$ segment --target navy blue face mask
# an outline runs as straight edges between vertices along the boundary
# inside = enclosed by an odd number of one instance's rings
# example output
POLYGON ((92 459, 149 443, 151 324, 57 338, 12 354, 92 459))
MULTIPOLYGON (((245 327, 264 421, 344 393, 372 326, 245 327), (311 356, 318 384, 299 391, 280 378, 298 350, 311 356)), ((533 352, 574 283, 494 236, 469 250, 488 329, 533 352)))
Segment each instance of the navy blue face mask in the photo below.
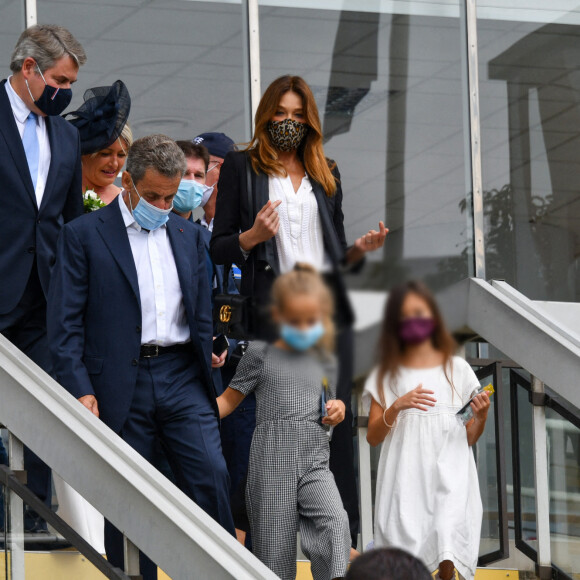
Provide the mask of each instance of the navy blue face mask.
POLYGON ((30 90, 27 79, 25 80, 29 93, 37 108, 46 115, 51 116, 56 116, 61 114, 71 102, 72 98, 72 89, 64 89, 48 85, 40 69, 37 64, 38 70, 45 84, 43 92, 39 98, 35 100, 30 90))

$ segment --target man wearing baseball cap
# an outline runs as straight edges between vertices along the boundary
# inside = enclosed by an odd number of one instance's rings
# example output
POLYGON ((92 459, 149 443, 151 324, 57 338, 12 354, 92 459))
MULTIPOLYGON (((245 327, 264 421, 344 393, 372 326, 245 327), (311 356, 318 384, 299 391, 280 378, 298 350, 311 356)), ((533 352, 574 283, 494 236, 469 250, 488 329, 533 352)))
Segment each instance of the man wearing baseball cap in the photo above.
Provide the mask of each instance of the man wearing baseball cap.
POLYGON ((218 190, 218 182, 222 165, 225 157, 227 153, 236 149, 234 141, 223 133, 210 132, 200 134, 191 141, 196 144, 200 144, 206 147, 210 155, 210 162, 206 174, 206 185, 213 187, 213 191, 208 190, 201 202, 204 211, 204 216, 201 221, 201 225, 212 231, 218 190))

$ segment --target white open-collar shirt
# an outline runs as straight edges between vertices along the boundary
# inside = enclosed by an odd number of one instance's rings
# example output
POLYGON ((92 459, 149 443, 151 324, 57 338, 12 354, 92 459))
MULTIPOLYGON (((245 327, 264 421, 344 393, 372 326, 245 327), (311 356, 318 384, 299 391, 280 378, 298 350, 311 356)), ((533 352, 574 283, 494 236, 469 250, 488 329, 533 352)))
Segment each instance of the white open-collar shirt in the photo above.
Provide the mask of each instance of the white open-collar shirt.
MULTIPOLYGON (((39 145, 39 160, 37 182, 35 192, 37 203, 37 207, 40 207, 45 188, 50 167, 51 157, 51 152, 50 145, 46 123, 46 119, 42 116, 38 115, 36 128, 39 145)), ((5 84, 6 91, 21 139, 23 137, 26 121, 31 111, 13 88, 11 84, 11 78, 10 76, 5 84)))
POLYGON ((144 230, 135 220, 124 201, 125 189, 118 197, 121 212, 126 228, 137 272, 142 314, 142 331, 141 344, 155 344, 163 346, 186 343, 190 340, 190 331, 183 301, 183 297, 172 248, 168 238, 166 225, 152 231, 144 230))
POLYGON ((279 200, 283 202, 277 207, 280 223, 279 228, 275 238, 279 260, 280 272, 284 273, 293 269, 297 262, 308 263, 320 271, 328 271, 330 263, 325 253, 323 229, 316 198, 310 181, 307 175, 303 177, 299 189, 295 193, 290 175, 285 177, 275 175, 269 177, 269 199, 273 202, 279 200))

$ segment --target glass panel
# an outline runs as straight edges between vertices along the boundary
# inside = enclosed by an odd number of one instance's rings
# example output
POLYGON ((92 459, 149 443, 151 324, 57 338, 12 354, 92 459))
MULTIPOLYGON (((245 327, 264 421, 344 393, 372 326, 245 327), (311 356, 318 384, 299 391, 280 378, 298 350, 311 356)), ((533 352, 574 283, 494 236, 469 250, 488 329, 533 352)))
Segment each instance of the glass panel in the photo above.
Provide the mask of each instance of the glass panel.
POLYGON ((521 386, 517 385, 516 397, 518 428, 518 442, 519 466, 517 466, 520 480, 519 490, 513 491, 520 494, 521 515, 520 519, 522 540, 537 551, 535 492, 534 478, 533 427, 533 408, 529 401, 528 391, 521 386))
POLYGON ((87 88, 106 85, 120 79, 126 83, 132 98, 132 107, 129 121, 136 136, 162 132, 176 139, 191 139, 202 132, 211 131, 225 132, 236 142, 245 140, 242 29, 241 4, 170 0, 122 0, 106 3, 71 0, 44 0, 38 3, 38 22, 56 22, 67 27, 83 43, 89 61, 81 70, 69 111, 78 107, 87 88))
MULTIPOLYGON (((484 432, 474 448, 481 496, 483 505, 483 517, 479 555, 480 556, 501 550, 500 535, 500 518, 497 464, 497 444, 495 431, 496 427, 495 420, 495 407, 497 400, 497 393, 491 397, 491 404, 484 432)), ((490 372, 487 376, 482 376, 478 373, 481 385, 485 386, 492 383, 497 391, 497 386, 494 374, 490 372)))
POLYGON ((464 135, 461 25, 458 0, 444 3, 421 2, 371 3, 387 7, 382 12, 361 9, 372 4, 352 1, 283 3, 272 6, 267 0, 260 3, 262 87, 266 88, 273 79, 289 72, 303 76, 315 93, 323 123, 327 155, 336 160, 341 171, 347 239, 350 243, 384 218, 391 231, 384 250, 369 256, 364 272, 350 281, 352 286, 383 289, 401 281, 402 276, 423 277, 437 290, 467 276, 472 252, 466 208, 466 170, 464 150, 464 135))
POLYGON ((566 573, 573 574, 580 574, 580 429, 565 419, 554 410, 547 407, 546 412, 546 421, 548 436, 550 503, 551 550, 553 563, 566 573))
POLYGON ((11 73, 9 68, 10 60, 14 47, 23 28, 24 17, 23 14, 23 0, 0 0, 0 52, 3 56, 1 65, 2 67, 1 79, 7 78, 11 73))
POLYGON ((577 64, 580 58, 580 9, 572 3, 559 0, 545 3, 528 0, 515 0, 507 4, 482 0, 478 5, 478 30, 483 179, 485 201, 487 278, 503 278, 531 299, 574 301, 580 300, 580 198, 576 193, 580 179, 580 138, 578 134, 580 119, 580 78, 577 64))

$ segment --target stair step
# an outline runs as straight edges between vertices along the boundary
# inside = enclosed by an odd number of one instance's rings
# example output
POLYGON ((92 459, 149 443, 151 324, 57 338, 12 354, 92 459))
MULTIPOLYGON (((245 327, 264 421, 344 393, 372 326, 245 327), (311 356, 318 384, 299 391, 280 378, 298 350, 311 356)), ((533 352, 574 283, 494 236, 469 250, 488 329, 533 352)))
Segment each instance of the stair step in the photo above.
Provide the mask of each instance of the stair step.
MULTIPOLYGON (((85 580, 102 580, 106 578, 99 572, 78 552, 71 550, 49 552, 25 552, 25 558, 26 580, 77 580, 81 578, 85 580)), ((474 580, 520 580, 516 570, 487 569, 478 569, 474 580)), ((309 563, 300 561, 298 565, 297 580, 312 580, 309 563)), ((5 554, 2 550, 0 554, 0 577, 2 577, 1 572, 4 568, 5 554)), ((160 570, 157 580, 172 580, 160 570)))
MULTIPOLYGON (((519 580, 519 574, 517 570, 496 569, 490 568, 481 568, 476 571, 475 580, 519 580)), ((310 570, 310 562, 298 562, 297 576, 296 580, 312 580, 312 576, 310 570)))

